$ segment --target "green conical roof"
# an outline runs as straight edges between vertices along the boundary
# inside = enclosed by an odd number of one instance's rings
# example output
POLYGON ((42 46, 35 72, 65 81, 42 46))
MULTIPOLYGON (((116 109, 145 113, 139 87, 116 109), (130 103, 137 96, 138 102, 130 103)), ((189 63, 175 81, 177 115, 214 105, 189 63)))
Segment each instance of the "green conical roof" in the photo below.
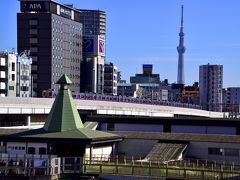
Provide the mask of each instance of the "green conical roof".
POLYGON ((46 132, 59 132, 81 128, 83 128, 83 124, 73 101, 72 97, 71 92, 68 88, 64 88, 64 85, 70 84, 71 80, 65 75, 64 75, 58 80, 57 84, 61 84, 61 87, 56 98, 49 114, 45 123, 44 127, 43 127, 46 132))
POLYGON ((11 134, 6 137, 13 139, 30 140, 36 141, 36 137, 38 140, 49 139, 61 139, 62 141, 66 141, 69 139, 74 140, 72 139, 79 140, 85 140, 81 143, 86 143, 87 141, 96 143, 104 141, 104 142, 111 141, 119 141, 123 139, 120 136, 110 133, 89 129, 84 127, 75 105, 72 98, 71 91, 67 88, 67 84, 71 84, 71 80, 65 75, 63 75, 58 82, 61 86, 57 96, 54 102, 50 112, 43 128, 35 129, 17 133, 11 134))
POLYGON ((69 84, 72 84, 72 82, 65 73, 64 76, 63 74, 59 80, 58 80, 56 84, 67 84, 65 85, 69 84))

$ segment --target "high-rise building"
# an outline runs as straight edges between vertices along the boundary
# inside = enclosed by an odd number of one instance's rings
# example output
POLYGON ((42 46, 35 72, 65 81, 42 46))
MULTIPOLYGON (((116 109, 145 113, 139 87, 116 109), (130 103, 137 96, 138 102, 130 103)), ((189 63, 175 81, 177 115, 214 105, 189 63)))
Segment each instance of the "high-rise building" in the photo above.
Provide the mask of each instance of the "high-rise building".
POLYGON ((69 6, 63 5, 51 0, 32 1, 20 0, 21 12, 17 14, 18 44, 18 52, 24 51, 25 49, 30 50, 30 54, 32 58, 32 68, 31 72, 33 77, 33 90, 37 96, 41 96, 43 91, 51 89, 57 92, 58 86, 56 83, 62 74, 67 74, 72 79, 73 83, 71 86, 71 91, 80 92, 80 62, 82 59, 82 25, 80 22, 80 11, 77 10, 69 6))
POLYGON ((201 65, 199 68, 199 79, 200 99, 200 104, 203 108, 203 109, 211 111, 216 111, 221 112, 222 110, 222 96, 223 76, 223 66, 221 65, 212 65, 208 64, 206 65, 201 65))
POLYGON ((105 53, 106 45, 106 14, 104 11, 96 10, 87 10, 79 9, 80 13, 80 21, 83 25, 83 60, 81 64, 81 91, 86 92, 103 93, 104 87, 104 69, 105 59, 106 51, 105 53))
POLYGON ((181 24, 179 36, 179 46, 177 47, 178 55, 178 68, 177 83, 180 84, 185 84, 184 73, 184 53, 186 49, 184 45, 184 40, 183 23, 183 5, 181 8, 181 24))
POLYGON ((106 36, 106 14, 104 11, 98 10, 93 10, 79 9, 80 13, 80 20, 83 25, 83 34, 84 36, 93 35, 101 35, 106 36))
POLYGON ((16 56, 17 57, 15 52, 1 52, 0 55, 0 96, 11 96, 15 97, 16 95, 16 82, 17 66, 16 64, 17 60, 16 56))
POLYGON ((117 95, 117 77, 118 73, 117 68, 113 63, 109 63, 104 65, 104 94, 113 95, 117 95))

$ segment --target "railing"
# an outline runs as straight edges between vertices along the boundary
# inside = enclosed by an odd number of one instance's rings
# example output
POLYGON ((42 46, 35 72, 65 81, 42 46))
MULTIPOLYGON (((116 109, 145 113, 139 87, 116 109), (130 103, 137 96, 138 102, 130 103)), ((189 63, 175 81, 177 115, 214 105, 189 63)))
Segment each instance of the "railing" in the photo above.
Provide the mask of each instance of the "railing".
POLYGON ((240 167, 233 164, 225 164, 203 160, 196 160, 192 159, 163 162, 157 161, 148 161, 144 159, 131 157, 117 156, 99 155, 95 157, 66 157, 56 158, 45 155, 40 158, 32 156, 32 158, 24 156, 24 159, 19 157, 13 158, 0 158, 0 176, 22 176, 51 175, 51 176, 70 173, 75 174, 77 173, 82 174, 97 174, 104 175, 148 177, 163 178, 172 178, 195 179, 220 179, 240 176, 240 167))
POLYGON ((131 176, 155 177, 158 178, 172 178, 195 179, 220 179, 233 177, 240 176, 239 168, 236 168, 236 166, 227 164, 219 164, 215 162, 210 163, 204 160, 193 160, 175 161, 165 162, 151 161, 147 161, 139 159, 129 158, 124 157, 120 158, 116 157, 111 157, 107 160, 106 157, 86 158, 84 160, 83 169, 83 173, 88 174, 96 173, 104 175, 131 176))

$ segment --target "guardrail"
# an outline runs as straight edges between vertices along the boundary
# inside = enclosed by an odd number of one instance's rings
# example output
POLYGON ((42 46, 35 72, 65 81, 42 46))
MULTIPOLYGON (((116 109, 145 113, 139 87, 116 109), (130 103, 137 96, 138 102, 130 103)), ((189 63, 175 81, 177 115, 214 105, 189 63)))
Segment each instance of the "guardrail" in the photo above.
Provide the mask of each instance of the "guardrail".
POLYGON ((135 159, 132 157, 128 158, 124 156, 101 156, 91 157, 63 157, 59 158, 55 157, 48 157, 48 155, 44 155, 41 157, 35 158, 32 154, 32 158, 24 156, 24 158, 17 157, 0 158, 0 176, 20 176, 18 175, 27 176, 46 175, 75 174, 77 173, 82 174, 98 174, 103 175, 148 177, 161 178, 172 178, 195 179, 220 179, 240 176, 240 170, 238 166, 234 166, 234 164, 220 164, 213 162, 207 162, 203 160, 183 160, 163 162, 153 161, 145 161, 141 159, 135 159))

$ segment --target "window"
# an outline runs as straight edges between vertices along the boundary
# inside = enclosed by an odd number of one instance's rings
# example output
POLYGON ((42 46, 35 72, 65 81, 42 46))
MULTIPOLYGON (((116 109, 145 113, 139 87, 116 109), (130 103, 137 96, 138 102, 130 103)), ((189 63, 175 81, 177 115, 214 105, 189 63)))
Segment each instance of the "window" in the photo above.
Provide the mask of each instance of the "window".
POLYGON ((208 154, 211 155, 223 155, 223 149, 221 148, 208 148, 208 154))
POLYGON ((25 86, 21 86, 21 91, 28 91, 29 89, 29 87, 25 86))
POLYGON ((34 44, 37 43, 38 43, 38 39, 36 38, 30 38, 30 43, 34 44))
POLYGON ((163 132, 171 132, 171 125, 169 124, 164 124, 163 127, 163 132))
POLYGON ((28 150, 28 154, 35 154, 35 148, 33 147, 29 147, 28 150))
POLYGON ((238 158, 239 154, 239 150, 237 149, 230 149, 226 148, 228 149, 224 149, 224 155, 227 156, 237 156, 238 158))
POLYGON ((15 81, 15 74, 12 74, 12 81, 15 81))
POLYGON ((12 71, 15 71, 15 64, 16 63, 12 62, 12 71))
POLYGON ((9 90, 14 90, 14 86, 9 86, 9 90))
POLYGON ((107 130, 110 131, 114 131, 114 123, 107 123, 107 130))
POLYGON ((38 31, 37 29, 30 29, 30 35, 35 35, 39 32, 38 31))
POLYGON ((38 21, 36 20, 30 20, 29 23, 29 25, 37 25, 38 23, 38 21))
POLYGON ((39 149, 39 154, 46 154, 46 148, 42 147, 40 148, 39 149))

